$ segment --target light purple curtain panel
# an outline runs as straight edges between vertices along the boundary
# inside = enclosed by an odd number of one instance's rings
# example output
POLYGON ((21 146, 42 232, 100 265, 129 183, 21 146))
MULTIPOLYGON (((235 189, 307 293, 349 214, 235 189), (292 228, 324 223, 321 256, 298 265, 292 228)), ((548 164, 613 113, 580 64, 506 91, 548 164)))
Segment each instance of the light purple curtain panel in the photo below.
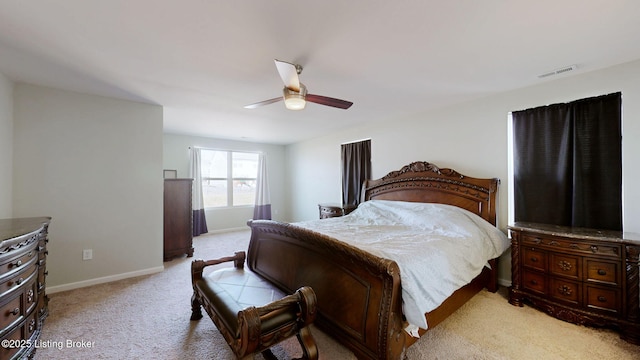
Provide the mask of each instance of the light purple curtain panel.
POLYGON ((253 219, 257 220, 261 219, 266 220, 272 220, 271 210, 270 195, 265 154, 259 154, 258 172, 256 190, 256 195, 253 219))
POLYGON ((198 236, 201 234, 208 232, 206 221, 204 206, 202 186, 201 167, 201 149, 197 148, 191 148, 190 171, 190 176, 194 179, 193 184, 192 198, 193 218, 193 236, 198 236))

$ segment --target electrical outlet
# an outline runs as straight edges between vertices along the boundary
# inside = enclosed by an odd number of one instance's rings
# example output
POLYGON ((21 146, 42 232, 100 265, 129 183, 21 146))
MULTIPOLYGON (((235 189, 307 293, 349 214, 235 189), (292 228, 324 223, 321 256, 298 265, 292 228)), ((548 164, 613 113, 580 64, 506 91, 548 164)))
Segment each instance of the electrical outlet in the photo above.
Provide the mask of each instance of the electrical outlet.
POLYGON ((93 256, 92 253, 92 249, 84 249, 83 252, 83 260, 91 260, 93 256))

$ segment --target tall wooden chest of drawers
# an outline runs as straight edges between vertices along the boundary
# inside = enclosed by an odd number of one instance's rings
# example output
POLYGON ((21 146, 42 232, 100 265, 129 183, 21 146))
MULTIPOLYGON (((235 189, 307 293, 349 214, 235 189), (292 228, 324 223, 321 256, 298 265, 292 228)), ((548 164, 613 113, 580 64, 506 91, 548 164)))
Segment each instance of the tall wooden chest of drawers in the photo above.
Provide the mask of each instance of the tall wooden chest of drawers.
POLYGON ((619 330, 623 339, 636 344, 640 344, 640 280, 639 275, 640 235, 598 230, 519 222, 509 227, 512 241, 512 285, 510 289, 509 302, 514 305, 522 306, 525 301, 555 317, 572 323, 615 328, 619 330))
POLYGON ((46 259, 47 234, 50 218, 46 217, 34 218, 0 219, 0 338, 2 343, 0 347, 0 359, 21 359, 33 356, 44 320, 48 314, 47 305, 48 299, 45 293, 46 259))
POLYGON ((164 245, 163 258, 165 262, 175 257, 185 254, 189 257, 193 256, 194 249, 192 245, 193 233, 192 216, 193 218, 192 199, 192 187, 193 179, 183 179, 164 179, 164 245))

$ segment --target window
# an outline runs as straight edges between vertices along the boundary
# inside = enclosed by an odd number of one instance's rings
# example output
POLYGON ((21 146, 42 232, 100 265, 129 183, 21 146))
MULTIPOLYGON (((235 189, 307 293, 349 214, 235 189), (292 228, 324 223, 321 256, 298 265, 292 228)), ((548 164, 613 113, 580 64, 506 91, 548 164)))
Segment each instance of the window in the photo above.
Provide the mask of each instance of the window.
POLYGON ((251 206, 255 203, 255 196, 258 166, 258 153, 214 150, 202 149, 202 155, 201 164, 204 204, 205 208, 216 207, 251 206))

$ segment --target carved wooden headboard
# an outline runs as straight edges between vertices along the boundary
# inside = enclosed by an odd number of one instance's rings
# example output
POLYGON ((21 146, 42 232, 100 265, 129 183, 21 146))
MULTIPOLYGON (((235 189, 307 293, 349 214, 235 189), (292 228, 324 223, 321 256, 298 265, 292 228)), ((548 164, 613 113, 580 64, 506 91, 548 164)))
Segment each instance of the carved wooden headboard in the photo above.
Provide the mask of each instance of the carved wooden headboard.
POLYGON ((438 203, 457 206, 477 214, 495 226, 496 222, 496 201, 499 179, 495 178, 485 179, 469 177, 451 169, 442 169, 433 164, 426 162, 413 162, 399 170, 391 172, 379 179, 365 181, 362 194, 364 201, 376 199, 381 200, 391 200, 417 202, 438 203))

